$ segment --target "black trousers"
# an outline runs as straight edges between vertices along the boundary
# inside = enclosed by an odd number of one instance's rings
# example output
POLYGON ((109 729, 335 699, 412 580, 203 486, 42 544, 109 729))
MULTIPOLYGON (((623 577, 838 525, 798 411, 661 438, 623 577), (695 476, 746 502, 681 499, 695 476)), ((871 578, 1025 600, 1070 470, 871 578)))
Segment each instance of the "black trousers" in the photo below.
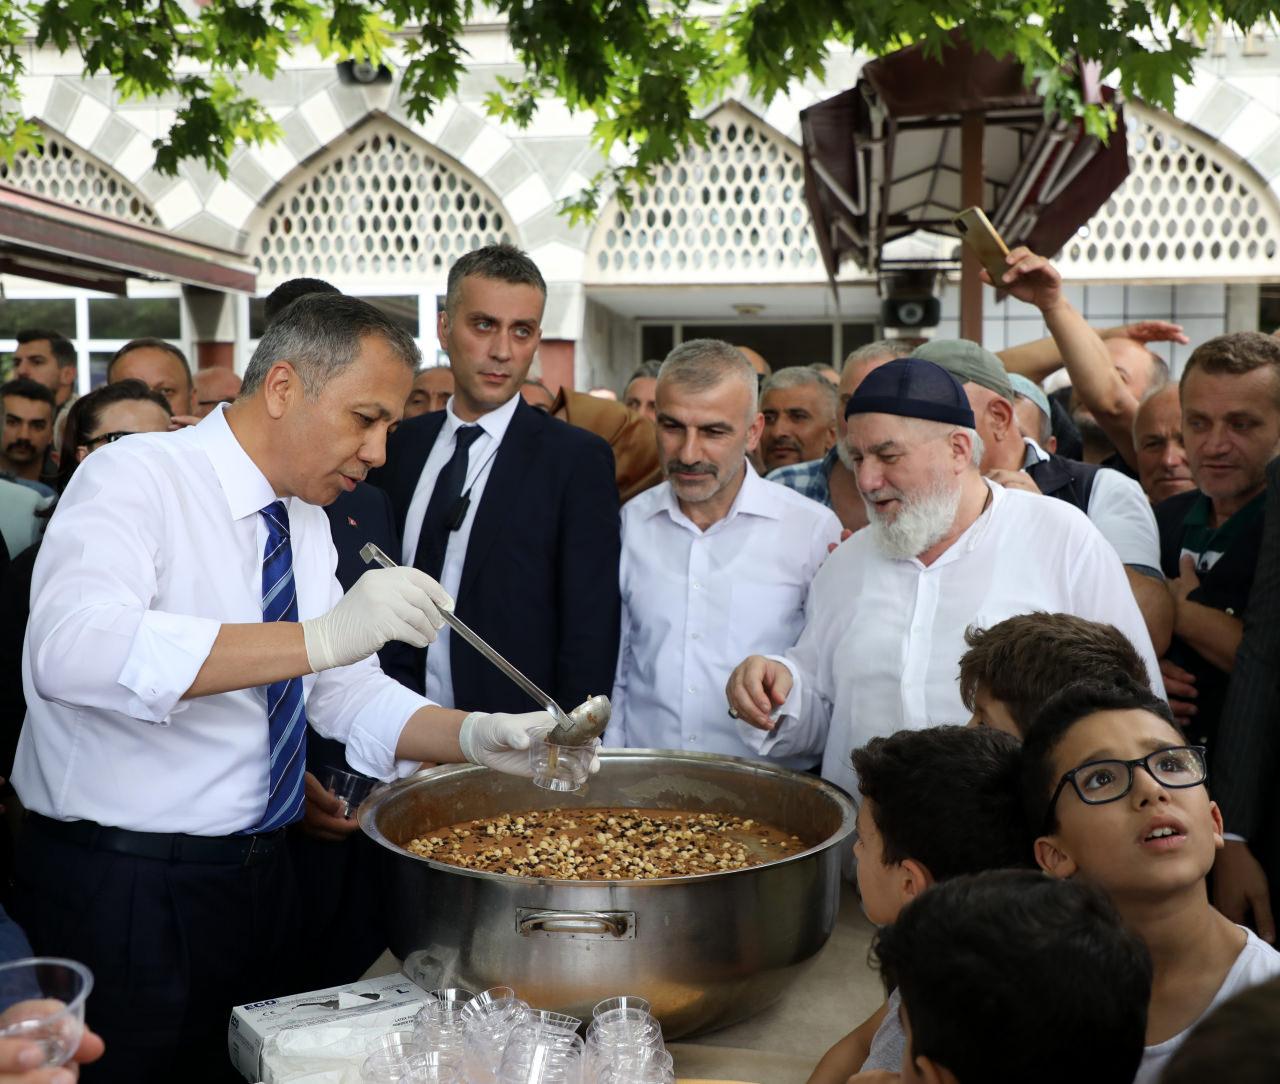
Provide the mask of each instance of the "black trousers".
POLYGON ((300 905, 287 847, 281 847, 254 865, 174 862, 103 852, 56 836, 28 820, 17 849, 15 912, 38 954, 70 957, 88 965, 96 981, 87 1006, 87 1024, 104 1038, 107 1050, 101 1061, 80 1071, 85 1084, 159 1084, 239 1081, 226 1052, 229 1011, 235 1005, 293 992, 286 984, 298 946, 300 905))

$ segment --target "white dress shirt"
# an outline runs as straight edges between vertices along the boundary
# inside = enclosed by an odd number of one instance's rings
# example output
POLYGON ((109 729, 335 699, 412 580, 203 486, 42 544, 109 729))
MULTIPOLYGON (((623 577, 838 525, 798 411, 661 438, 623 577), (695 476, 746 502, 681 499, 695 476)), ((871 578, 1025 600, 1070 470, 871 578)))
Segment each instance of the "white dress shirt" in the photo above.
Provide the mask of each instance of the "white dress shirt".
MULTIPOLYGON (((449 534, 439 583, 456 599, 461 581, 470 534, 497 452, 518 405, 518 394, 498 409, 481 416, 476 423, 484 432, 468 447, 468 467, 463 488, 464 493, 470 492, 470 502, 461 526, 449 534)), ((407 566, 414 563, 423 522, 436 481, 455 451, 457 430, 467 424, 455 414, 452 396, 446 406, 446 417, 423 467, 406 515, 402 560, 407 566)), ((449 707, 454 706, 450 659, 452 630, 445 626, 427 652, 425 686, 426 696, 434 702, 449 707)))
MULTIPOLYGON (((1141 486, 1137 481, 1114 469, 1102 467, 1095 473, 1086 512, 1088 517, 1116 551, 1124 565, 1146 570, 1151 576, 1162 580, 1159 531, 1151 504, 1141 486)), ((1023 438, 1027 447, 1024 468, 1049 459, 1048 455, 1034 440, 1023 438)))
MULTIPOLYGON (((238 442, 219 408, 194 427, 170 434, 135 434, 97 451, 78 468, 47 529, 33 573, 32 602, 22 662, 28 712, 17 750, 13 782, 25 807, 58 820, 85 819, 130 830, 218 835, 236 833, 258 823, 266 807, 269 779, 265 686, 183 700, 223 624, 261 622, 261 572, 266 530, 258 511, 276 499, 272 487, 238 442)), ((348 763, 361 772, 386 779, 410 773, 418 765, 394 758, 403 725, 426 701, 384 675, 372 658, 303 678, 307 718, 316 732, 346 742, 348 763)), ((287 498, 299 620, 326 613, 341 597, 329 524, 323 509, 287 498)))
MULTIPOLYGON (((623 506, 620 578, 622 607, 619 664, 611 700, 612 714, 605 736, 606 745, 691 750, 743 756, 758 756, 741 738, 726 708, 724 687, 731 670, 748 654, 780 653, 795 644, 804 623, 804 609, 812 579, 828 555, 827 545, 839 541, 841 525, 831 510, 782 485, 760 478, 748 463, 743 483, 727 515, 703 532, 681 510, 669 482, 650 489, 623 506)), ((817 761, 816 753, 790 759, 789 767, 810 767, 817 761)))
POLYGON ((964 724, 969 717, 958 691, 958 661, 966 649, 963 633, 970 625, 985 629, 1006 618, 1035 611, 1062 612, 1113 625, 1131 640, 1146 664, 1156 693, 1165 694, 1153 646, 1115 551, 1080 511, 1063 501, 987 482, 992 500, 977 521, 928 568, 917 559, 889 558, 878 549, 869 530, 860 531, 838 548, 814 578, 804 630, 794 648, 778 657, 791 671, 794 683, 787 700, 775 711, 776 729, 769 733, 739 722, 739 732, 758 751, 775 758, 822 752, 822 776, 858 796, 850 753, 874 737, 943 724, 964 724))

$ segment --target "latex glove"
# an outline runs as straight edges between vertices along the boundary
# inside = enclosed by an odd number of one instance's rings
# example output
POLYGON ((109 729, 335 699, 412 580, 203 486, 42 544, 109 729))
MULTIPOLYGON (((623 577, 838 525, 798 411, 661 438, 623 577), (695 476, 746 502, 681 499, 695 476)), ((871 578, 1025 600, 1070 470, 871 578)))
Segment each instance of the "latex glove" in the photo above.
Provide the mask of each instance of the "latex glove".
POLYGON ((444 623, 440 609, 453 609, 453 600, 440 584, 418 569, 402 567, 368 570, 328 613, 302 623, 308 662, 314 672, 353 663, 368 657, 392 640, 400 640, 419 649, 437 640, 437 631, 444 623))
MULTIPOLYGON (((466 760, 508 774, 531 778, 532 772, 527 751, 534 736, 545 736, 554 726, 554 721, 548 712, 513 714, 473 712, 464 718, 459 735, 459 743, 466 760)), ((594 775, 600 768, 598 753, 593 755, 589 770, 594 775)))

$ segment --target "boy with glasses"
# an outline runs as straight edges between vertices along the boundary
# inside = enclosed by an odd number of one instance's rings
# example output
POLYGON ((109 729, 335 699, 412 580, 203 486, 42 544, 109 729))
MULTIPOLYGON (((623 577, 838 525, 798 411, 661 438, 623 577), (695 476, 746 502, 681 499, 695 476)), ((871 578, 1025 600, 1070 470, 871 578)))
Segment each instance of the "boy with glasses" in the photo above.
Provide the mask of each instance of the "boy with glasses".
POLYGON ((1204 749, 1186 745, 1166 704, 1137 682, 1114 679, 1070 684, 1044 704, 1028 732, 1023 747, 1022 790, 1029 827, 1039 835, 1034 844, 1036 860, 1045 871, 1058 878, 1078 877, 1105 890, 1129 927, 1145 942, 1155 967, 1144 1054, 1135 1084, 1152 1084, 1192 1027, 1217 1005, 1238 992, 1280 975, 1280 955, 1249 931, 1222 916, 1209 903, 1205 879, 1223 842, 1221 813, 1209 797, 1204 749))

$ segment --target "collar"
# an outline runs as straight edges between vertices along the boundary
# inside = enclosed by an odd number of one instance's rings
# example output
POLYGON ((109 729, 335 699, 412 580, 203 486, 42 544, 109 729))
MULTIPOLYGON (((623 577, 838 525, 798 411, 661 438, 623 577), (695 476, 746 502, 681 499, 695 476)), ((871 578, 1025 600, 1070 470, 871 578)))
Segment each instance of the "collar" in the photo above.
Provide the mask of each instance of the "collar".
POLYGON ((832 473, 839 459, 837 445, 833 445, 831 449, 821 458, 821 470, 824 476, 829 480, 832 473))
POLYGON ((191 430, 194 440, 204 450, 217 477, 233 519, 238 520, 254 515, 279 498, 268 480, 240 443, 224 417, 227 404, 220 404, 191 430))
POLYGON ((984 477, 983 481, 988 490, 988 497, 984 507, 977 519, 939 557, 934 563, 926 568, 916 556, 908 559, 921 570, 930 571, 943 567, 973 552, 983 541, 991 525, 998 513, 999 506, 1007 499, 1007 492, 1004 487, 984 477))
POLYGON ((704 532, 693 524, 680 507, 673 488, 669 480, 663 483, 663 498, 656 503, 649 514, 649 518, 665 512, 675 523, 688 526, 701 535, 717 529, 719 525, 730 521, 740 514, 753 515, 776 520, 782 519, 782 513, 777 501, 773 499, 774 492, 772 488, 777 483, 771 483, 758 475, 748 460, 744 460, 745 470, 743 481, 732 505, 724 517, 704 532))
POLYGON ((450 397, 445 409, 446 416, 440 435, 445 441, 452 441, 457 430, 465 425, 474 424, 479 425, 496 443, 501 443, 520 402, 518 393, 501 406, 482 415, 475 423, 463 422, 454 411, 454 397, 450 397))
POLYGON ((1032 438, 1024 437, 1023 439, 1026 446, 1026 450, 1023 462, 1023 470, 1038 463, 1047 462, 1050 458, 1049 454, 1035 442, 1032 438))

